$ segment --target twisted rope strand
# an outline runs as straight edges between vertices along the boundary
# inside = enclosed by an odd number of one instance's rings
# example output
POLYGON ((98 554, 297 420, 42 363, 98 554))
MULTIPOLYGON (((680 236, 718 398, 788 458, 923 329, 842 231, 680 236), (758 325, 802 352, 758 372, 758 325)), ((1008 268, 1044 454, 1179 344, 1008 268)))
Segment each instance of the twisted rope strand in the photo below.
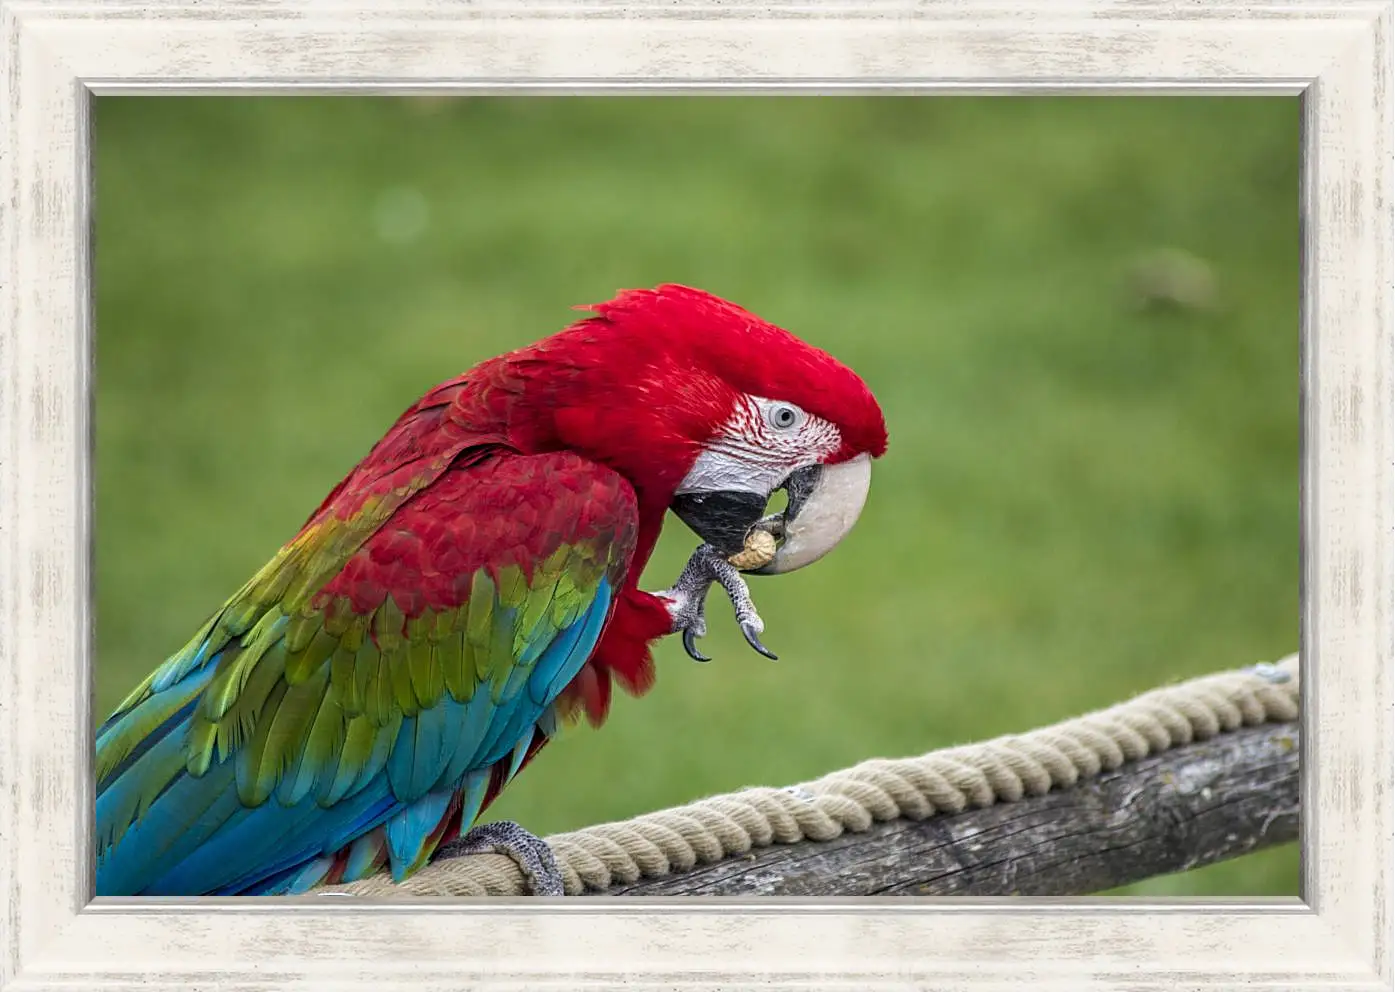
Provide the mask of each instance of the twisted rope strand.
MULTIPOLYGON (((1299 659, 1295 654, 1279 662, 1219 673, 1156 689, 1121 704, 1029 732, 940 750, 906 759, 875 758, 791 788, 754 787, 621 821, 548 837, 570 896, 687 870, 775 843, 831 840, 846 832, 864 832, 875 822, 903 817, 915 820, 1043 794, 1141 758, 1246 726, 1299 719, 1299 659)), ((355 883, 323 887, 317 893, 368 896, 452 896, 519 895, 526 891, 523 875, 512 859, 498 853, 439 858, 398 886, 384 873, 355 883)))

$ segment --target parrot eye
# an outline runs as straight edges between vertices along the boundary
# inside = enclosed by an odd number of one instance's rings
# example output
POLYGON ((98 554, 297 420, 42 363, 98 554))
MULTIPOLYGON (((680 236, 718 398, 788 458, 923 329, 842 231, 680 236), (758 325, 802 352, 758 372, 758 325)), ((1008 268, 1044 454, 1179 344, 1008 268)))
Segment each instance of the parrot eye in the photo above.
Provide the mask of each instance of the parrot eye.
POLYGON ((781 404, 773 407, 768 413, 768 422, 777 429, 784 430, 790 429, 802 422, 803 416, 802 411, 790 405, 781 404))

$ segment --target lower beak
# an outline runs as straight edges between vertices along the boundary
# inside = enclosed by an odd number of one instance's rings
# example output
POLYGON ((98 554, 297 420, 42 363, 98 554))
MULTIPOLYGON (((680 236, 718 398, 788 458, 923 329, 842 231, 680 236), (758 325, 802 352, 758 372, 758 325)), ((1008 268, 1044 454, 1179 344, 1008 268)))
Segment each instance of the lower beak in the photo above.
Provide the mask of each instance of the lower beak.
POLYGON ((725 557, 731 557, 743 549, 747 533, 764 515, 768 497, 756 493, 731 490, 679 494, 671 504, 672 511, 705 542, 711 545, 725 557))
POLYGON ((771 575, 793 571, 813 563, 826 555, 846 537, 860 516, 870 488, 871 460, 869 455, 864 454, 835 465, 810 467, 791 474, 784 485, 788 492, 789 502, 784 512, 766 520, 779 543, 774 558, 763 567, 753 570, 754 574, 771 575))

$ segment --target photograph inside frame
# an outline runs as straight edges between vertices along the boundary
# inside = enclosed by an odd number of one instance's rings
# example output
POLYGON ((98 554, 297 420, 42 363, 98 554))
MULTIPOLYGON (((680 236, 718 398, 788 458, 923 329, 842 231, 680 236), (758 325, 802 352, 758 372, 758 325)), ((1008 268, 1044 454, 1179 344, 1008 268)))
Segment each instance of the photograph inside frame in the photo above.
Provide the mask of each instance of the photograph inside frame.
POLYGON ((108 97, 94 99, 96 895, 488 894, 1269 896, 1299 894, 1296 711, 1299 628, 1299 101, 1292 97, 108 97))

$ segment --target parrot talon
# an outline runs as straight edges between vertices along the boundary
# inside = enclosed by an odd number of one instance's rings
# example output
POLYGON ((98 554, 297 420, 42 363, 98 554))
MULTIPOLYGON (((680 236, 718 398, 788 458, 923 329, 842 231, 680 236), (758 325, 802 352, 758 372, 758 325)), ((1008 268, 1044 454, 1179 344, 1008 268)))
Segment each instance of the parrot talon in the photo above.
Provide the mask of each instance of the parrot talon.
POLYGON ((673 587, 659 594, 672 601, 672 632, 681 632, 684 649, 693 660, 706 663, 712 659, 701 653, 696 646, 696 639, 706 635, 706 626, 704 614, 704 601, 712 580, 704 576, 691 560, 673 587))
POLYGON ((779 659, 761 643, 759 636, 764 630, 764 624, 755 607, 745 580, 738 569, 724 559, 714 556, 711 566, 715 579, 727 593, 735 611, 737 621, 748 644, 759 653, 772 660, 779 659))
POLYGON ((673 633, 681 632, 684 649, 695 661, 704 662, 712 660, 697 650, 696 639, 705 635, 706 629, 703 607, 708 589, 714 582, 721 585, 732 603, 737 621, 748 644, 759 653, 773 660, 778 658, 761 643, 759 636, 764 631, 764 624, 756 610, 746 583, 739 570, 709 544, 703 544, 695 550, 672 588, 661 594, 672 601, 673 633))
POLYGON ((450 846, 452 856, 480 853, 497 853, 506 855, 515 862, 525 877, 533 896, 565 896, 563 877, 553 852, 546 842, 513 821, 496 821, 475 827, 450 846))
POLYGON ((755 650, 762 655, 773 661, 778 661, 778 657, 761 643, 759 637, 760 629, 754 623, 741 623, 740 628, 748 644, 755 650))
POLYGON ((752 530, 762 530, 778 540, 783 540, 786 535, 786 522, 783 512, 764 516, 753 525, 752 530))
POLYGON ((688 655, 694 660, 701 663, 709 662, 713 659, 703 654, 697 649, 695 641, 697 635, 693 627, 685 627, 682 633, 682 640, 683 646, 688 655))

